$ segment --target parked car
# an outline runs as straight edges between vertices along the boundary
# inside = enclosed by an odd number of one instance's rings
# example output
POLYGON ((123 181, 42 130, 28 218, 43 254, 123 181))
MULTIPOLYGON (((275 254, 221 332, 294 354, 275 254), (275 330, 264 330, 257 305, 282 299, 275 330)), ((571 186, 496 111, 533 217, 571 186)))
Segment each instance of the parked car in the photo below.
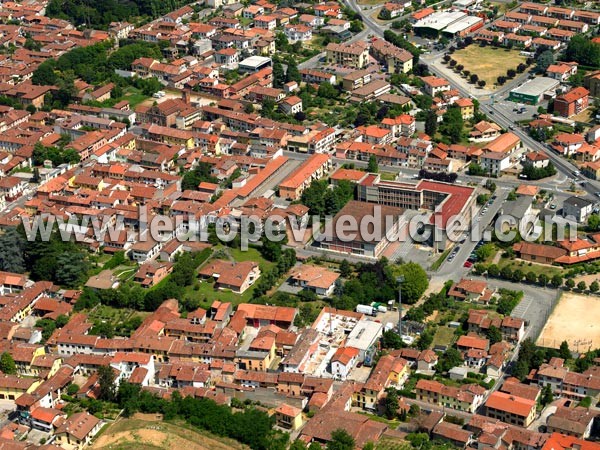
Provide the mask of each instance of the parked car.
POLYGON ((463 265, 463 267, 467 268, 471 268, 473 265, 473 263, 467 260, 463 265))

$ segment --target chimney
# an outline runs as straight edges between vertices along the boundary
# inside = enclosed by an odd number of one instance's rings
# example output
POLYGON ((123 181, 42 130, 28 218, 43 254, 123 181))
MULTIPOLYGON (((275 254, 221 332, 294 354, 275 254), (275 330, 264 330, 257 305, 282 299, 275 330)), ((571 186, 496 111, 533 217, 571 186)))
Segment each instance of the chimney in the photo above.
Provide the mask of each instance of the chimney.
POLYGON ((185 103, 189 105, 191 102, 190 90, 183 90, 182 93, 182 99, 185 103))

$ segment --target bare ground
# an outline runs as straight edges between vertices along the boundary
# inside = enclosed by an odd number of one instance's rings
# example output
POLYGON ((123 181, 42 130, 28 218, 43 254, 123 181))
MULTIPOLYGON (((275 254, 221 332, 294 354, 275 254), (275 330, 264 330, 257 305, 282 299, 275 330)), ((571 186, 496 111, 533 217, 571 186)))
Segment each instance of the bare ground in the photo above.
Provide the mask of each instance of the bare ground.
POLYGON ((119 449, 125 450, 158 449, 212 450, 247 449, 247 447, 233 440, 217 438, 208 435, 185 427, 162 421, 153 414, 136 414, 132 419, 120 419, 103 432, 94 443, 91 448, 97 450, 119 449))
POLYGON ((580 352, 600 346, 600 298, 572 293, 563 293, 562 297, 547 321, 536 344, 546 347, 558 348, 562 342, 566 340, 572 350, 580 352))

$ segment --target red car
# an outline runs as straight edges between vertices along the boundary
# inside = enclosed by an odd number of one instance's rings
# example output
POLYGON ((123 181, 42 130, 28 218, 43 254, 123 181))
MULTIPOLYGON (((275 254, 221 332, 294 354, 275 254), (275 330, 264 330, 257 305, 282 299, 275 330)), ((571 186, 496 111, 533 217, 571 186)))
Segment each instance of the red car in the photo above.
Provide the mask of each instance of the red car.
POLYGON ((469 261, 465 261, 465 264, 464 262, 463 267, 467 268, 471 268, 473 265, 474 264, 469 261))

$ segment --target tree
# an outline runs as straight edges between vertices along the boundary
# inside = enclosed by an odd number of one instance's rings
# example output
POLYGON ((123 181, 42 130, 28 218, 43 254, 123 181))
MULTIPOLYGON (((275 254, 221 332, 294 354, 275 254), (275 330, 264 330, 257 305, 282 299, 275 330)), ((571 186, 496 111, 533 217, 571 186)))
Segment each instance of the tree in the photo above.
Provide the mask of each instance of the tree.
POLYGON ((0 270, 15 273, 23 273, 25 270, 24 253, 25 243, 23 237, 13 228, 8 228, 7 231, 0 235, 0 270))
POLYGON ((546 72, 547 68, 555 62, 553 51, 547 50, 539 54, 536 60, 536 67, 538 72, 542 73, 546 72))
POLYGON ((600 46, 592 42, 590 38, 584 35, 579 34, 574 36, 570 39, 565 52, 565 61, 574 61, 587 66, 596 67, 600 66, 600 46))
POLYGON ((393 330, 388 330, 383 333, 381 339, 381 344, 382 348, 391 349, 399 349, 404 347, 403 341, 399 335, 393 330))
POLYGON ((489 243, 486 243, 478 248, 475 252, 479 260, 483 261, 490 257, 493 253, 494 252, 494 248, 493 244, 489 243))
POLYGON ((17 370, 16 369, 16 365, 14 360, 10 353, 4 351, 0 357, 0 371, 5 374, 12 375, 16 374, 17 370))
POLYGON ((56 259, 56 264, 61 270, 56 270, 55 279, 58 284, 69 287, 76 287, 80 285, 87 276, 87 272, 89 269, 89 264, 83 253, 79 252, 73 254, 67 253, 59 255, 56 259))
POLYGON ((480 88, 482 88, 486 86, 486 81, 484 80, 479 80, 477 83, 480 88))
POLYGON ((327 450, 354 450, 355 446, 355 442, 353 437, 345 430, 341 428, 334 430, 331 434, 331 438, 326 447, 327 450))
POLYGON ((597 231, 600 227, 600 215, 596 214, 591 214, 588 219, 588 229, 591 231, 597 231))
POLYGON ((330 99, 334 99, 338 97, 339 93, 337 89, 332 85, 328 82, 320 83, 317 93, 318 96, 323 98, 330 99))
POLYGON ((282 88, 285 82, 286 76, 282 65, 279 59, 277 58, 273 60, 272 74, 273 72, 273 88, 282 88))
POLYGON ((302 78, 297 65, 296 58, 292 57, 293 58, 288 58, 287 63, 286 79, 288 83, 294 81, 300 83, 302 78))
POLYGON ((498 76, 497 79, 497 84, 502 85, 506 82, 506 77, 504 76, 498 76))
POLYGON ((551 278, 550 282, 553 287, 557 288, 561 286, 563 282, 563 279, 558 273, 551 278))
POLYGON ((595 293, 599 291, 600 289, 600 284, 596 280, 592 282, 589 287, 590 292, 595 293))
POLYGON ((537 276, 534 271, 530 271, 526 273, 525 277, 527 281, 528 282, 533 284, 534 283, 537 281, 537 276))
POLYGON ((502 341, 503 337, 501 331, 496 327, 492 325, 488 329, 486 333, 487 336, 490 341, 490 344, 494 344, 502 341))
POLYGON ((437 130, 438 123, 437 122, 437 115, 434 110, 429 110, 427 113, 425 123, 425 133, 430 136, 433 137, 435 134, 437 130))
POLYGON ((538 283, 543 286, 545 287, 548 283, 548 276, 544 273, 540 273, 538 276, 538 283))
POLYGON ((563 341, 560 345, 559 350, 559 356, 566 361, 570 359, 571 359, 571 352, 567 341, 563 341))
POLYGON ((113 401, 116 395, 115 382, 115 375, 111 366, 107 365, 105 366, 100 366, 97 371, 98 375, 99 391, 99 399, 106 401, 113 401))
POLYGON ((575 286, 575 282, 572 278, 568 278, 565 283, 566 287, 570 289, 573 289, 575 286))
POLYGON ((473 84, 477 83, 479 79, 478 75, 476 74, 471 74, 470 78, 470 82, 473 84))
POLYGON ((509 69, 508 68, 507 73, 508 78, 512 78, 511 79, 515 77, 516 75, 516 71, 513 69, 509 69))
POLYGON ((378 168, 378 163, 377 158, 375 155, 371 155, 368 162, 367 171, 370 173, 377 173, 379 169, 378 168))
POLYGON ((398 394, 395 388, 388 389, 384 404, 384 413, 387 419, 391 420, 397 418, 397 412, 399 407, 398 394))
POLYGON ((416 302, 426 290, 429 284, 429 282, 426 271, 419 265, 413 262, 409 262, 402 265, 398 266, 394 274, 404 276, 404 280, 401 285, 402 301, 408 304, 412 304, 416 302))
POLYGON ((551 403, 554 399, 552 388, 550 384, 546 384, 542 390, 542 394, 540 399, 540 403, 541 403, 543 407, 551 403))
POLYGON ((344 259, 343 259, 340 264, 339 268, 340 272, 340 275, 344 278, 348 278, 352 273, 352 268, 348 260, 344 259))
POLYGON ((582 292, 586 290, 587 286, 585 281, 581 280, 577 285, 577 289, 582 292))
POLYGON ((447 349, 445 353, 441 355, 435 368, 438 373, 444 373, 457 366, 462 364, 463 360, 462 356, 458 350, 452 347, 447 349))
POLYGON ((440 132, 444 135, 448 137, 453 144, 459 143, 462 139, 464 122, 462 116, 460 108, 456 105, 451 105, 447 110, 447 111, 444 115, 443 121, 440 127, 440 132))

